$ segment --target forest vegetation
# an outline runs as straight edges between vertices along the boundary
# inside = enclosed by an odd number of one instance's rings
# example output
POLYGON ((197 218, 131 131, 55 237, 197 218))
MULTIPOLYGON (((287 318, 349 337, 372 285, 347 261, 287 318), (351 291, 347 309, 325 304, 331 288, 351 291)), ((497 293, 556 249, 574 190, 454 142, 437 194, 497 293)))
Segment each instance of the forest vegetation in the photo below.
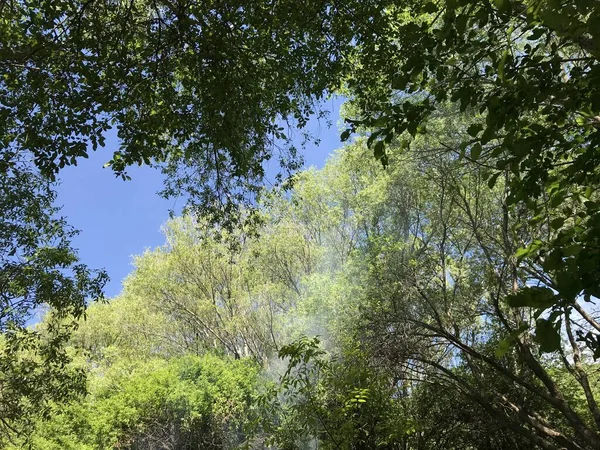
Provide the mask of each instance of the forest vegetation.
MULTIPOLYGON (((596 0, 346 0, 275 1, 97 0, 18 0, 0 3, 0 448, 10 450, 381 449, 509 449, 590 450, 600 448, 600 310, 600 168, 600 3, 596 0), (138 255, 118 297, 103 298, 108 273, 88 267, 72 246, 75 231, 56 207, 56 188, 62 168, 103 149, 109 129, 116 129, 120 146, 107 155, 107 168, 127 181, 129 166, 146 164, 164 172, 164 197, 183 195, 189 200, 184 212, 164 225, 164 245, 138 255), (345 98, 339 132, 344 143, 321 168, 302 169, 302 151, 291 137, 314 117, 326 117, 323 99, 335 95, 345 98), (281 169, 270 184, 265 168, 273 158, 281 169)), ((317 144, 306 131, 306 147, 317 144)))

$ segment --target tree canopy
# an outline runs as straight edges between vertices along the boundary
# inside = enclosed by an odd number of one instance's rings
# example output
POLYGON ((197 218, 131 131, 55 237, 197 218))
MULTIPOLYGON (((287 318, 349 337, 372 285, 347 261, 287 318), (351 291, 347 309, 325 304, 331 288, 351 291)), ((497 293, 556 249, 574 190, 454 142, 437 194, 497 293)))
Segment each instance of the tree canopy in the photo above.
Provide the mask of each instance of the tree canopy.
POLYGON ((93 271, 80 262, 70 242, 76 232, 68 227, 64 219, 57 216, 58 210, 54 205, 55 196, 49 183, 24 162, 15 162, 15 166, 7 171, 0 179, 0 311, 0 422, 3 432, 12 432, 28 426, 30 416, 41 411, 46 412, 50 403, 69 398, 75 392, 84 390, 84 380, 80 371, 65 368, 70 359, 63 349, 76 320, 83 316, 87 298, 100 298, 107 275, 102 271, 93 271), (45 331, 30 328, 33 316, 42 312, 44 308, 49 309, 45 331))
MULTIPOLYGON (((107 163, 123 177, 129 164, 159 164, 168 175, 164 194, 189 193, 192 204, 227 224, 239 205, 252 203, 265 177, 263 162, 278 156, 284 174, 299 169, 301 160, 281 122, 303 127, 309 117, 319 111, 318 99, 335 92, 347 94, 356 106, 344 138, 363 126, 372 131, 370 143, 376 157, 386 163, 385 143, 425 131, 424 120, 449 101, 477 115, 459 149, 444 148, 487 168, 490 185, 504 173, 509 174, 509 206, 521 205, 535 212, 534 219, 549 223, 549 235, 539 242, 520 242, 514 250, 545 265, 556 293, 555 304, 567 304, 580 292, 586 297, 598 295, 598 206, 596 202, 599 90, 598 47, 600 15, 596 1, 501 0, 487 1, 453 0, 396 2, 388 1, 346 2, 310 1, 301 8, 287 1, 242 3, 231 2, 135 1, 121 2, 85 1, 12 2, 2 5, 1 93, 3 168, 11 167, 20 152, 29 152, 39 170, 51 178, 61 168, 102 145, 105 131, 115 126, 121 143, 107 163)), ((589 345, 597 347, 597 336, 588 336, 589 345)))
MULTIPOLYGON (((430 152, 431 138, 419 135, 408 152, 390 145, 389 166, 384 172, 367 151, 366 136, 335 154, 323 169, 300 173, 289 196, 274 191, 260 208, 263 219, 259 232, 237 237, 235 246, 215 237, 215 230, 191 218, 176 218, 165 228, 166 245, 140 255, 121 295, 109 303, 94 303, 68 343, 72 368, 83 368, 88 376, 88 391, 52 417, 34 416, 33 430, 26 439, 35 449, 74 448, 154 448, 159 443, 175 450, 194 444, 218 448, 305 448, 358 449, 362 448, 593 449, 598 443, 598 366, 584 342, 577 339, 576 330, 591 331, 597 323, 597 309, 584 306, 581 298, 563 313, 560 329, 554 331, 552 310, 538 315, 538 307, 515 303, 515 292, 533 277, 536 262, 520 260, 514 280, 510 271, 513 244, 525 235, 534 238, 546 232, 544 224, 534 223, 499 236, 498 230, 510 230, 531 212, 515 217, 507 214, 507 188, 502 178, 491 189, 481 169, 466 161, 430 152)), ((449 114, 429 123, 430 132, 466 134, 469 123, 449 114)))
POLYGON ((17 0, 0 4, 0 274, 0 400, 1 446, 43 448, 155 448, 158 440, 174 449, 186 446, 280 448, 529 448, 581 450, 600 447, 598 397, 600 224, 598 144, 600 140, 600 5, 597 0, 507 0, 309 1, 265 0, 251 2, 162 0, 17 0), (163 196, 187 194, 187 214, 167 224, 165 246, 140 255, 121 295, 110 303, 90 306, 88 322, 82 320, 89 300, 101 298, 106 275, 80 263, 70 241, 75 234, 55 206, 54 184, 63 168, 101 148, 108 130, 116 129, 120 146, 107 154, 107 166, 124 179, 131 164, 153 164, 167 175, 163 196), (329 95, 344 95, 342 140, 349 142, 323 169, 300 172, 303 156, 293 144, 292 131, 303 128, 311 117, 325 114, 320 102, 329 95), (274 189, 264 189, 267 161, 276 158, 281 166, 274 189), (30 322, 43 307, 49 311, 40 324, 30 322))

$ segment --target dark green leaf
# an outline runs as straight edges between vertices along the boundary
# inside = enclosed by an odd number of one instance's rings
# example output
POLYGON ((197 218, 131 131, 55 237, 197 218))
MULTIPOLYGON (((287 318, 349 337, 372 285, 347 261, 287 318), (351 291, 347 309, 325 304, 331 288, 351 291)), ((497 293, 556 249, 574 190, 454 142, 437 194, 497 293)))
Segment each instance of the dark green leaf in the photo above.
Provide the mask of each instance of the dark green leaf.
POLYGON ((470 152, 470 156, 472 160, 476 161, 480 156, 482 151, 482 147, 480 143, 475 143, 471 148, 470 152))
POLYGON ((548 353, 558 351, 561 347, 561 339, 558 330, 560 327, 560 322, 556 324, 550 322, 544 319, 538 319, 536 322, 536 332, 534 340, 540 345, 540 353, 548 353))
POLYGON ((384 145, 383 141, 377 141, 375 145, 374 146, 374 155, 376 159, 381 159, 384 155, 384 145))
POLYGON ((496 172, 498 173, 495 173, 490 177, 488 181, 488 185, 490 189, 493 189, 496 183, 498 178, 501 174, 501 172, 496 172))
MULTIPOLYGON (((505 73, 505 65, 508 58, 508 49, 505 49, 503 53, 497 68, 498 77, 500 81, 504 81, 505 73)), ((505 0, 499 0, 502 1, 507 1, 505 0)))
POLYGON ((531 287, 527 286, 519 290, 517 293, 508 295, 506 298, 508 305, 514 307, 548 308, 554 305, 558 300, 556 296, 551 289, 543 287, 531 287))
POLYGON ((435 3, 431 2, 429 2, 423 7, 423 11, 427 13, 434 13, 438 11, 438 8, 435 3))
POLYGON ((562 227, 565 221, 565 219, 561 217, 553 219, 550 223, 550 225, 552 229, 557 230, 562 227))
POLYGON ((477 136, 479 132, 483 130, 483 125, 479 124, 471 124, 467 129, 467 133, 473 137, 475 137, 477 136))

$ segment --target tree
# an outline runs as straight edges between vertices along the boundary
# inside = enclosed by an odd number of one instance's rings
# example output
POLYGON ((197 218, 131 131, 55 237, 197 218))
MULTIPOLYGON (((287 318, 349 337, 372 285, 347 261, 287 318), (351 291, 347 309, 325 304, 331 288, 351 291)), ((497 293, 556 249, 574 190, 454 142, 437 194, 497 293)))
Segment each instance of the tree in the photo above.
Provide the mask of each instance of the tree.
POLYGON ((270 389, 257 401, 259 414, 257 435, 264 438, 266 445, 287 450, 309 448, 316 446, 326 449, 350 449, 395 448, 406 434, 407 423, 403 423, 402 401, 392 399, 397 390, 388 381, 389 374, 368 365, 368 360, 358 352, 346 354, 344 358, 338 361, 322 349, 317 338, 302 337, 280 349, 279 357, 286 360, 287 368, 278 380, 278 384, 270 389))
MULTIPOLYGON (((370 448, 377 443, 404 448, 595 448, 598 439, 596 370, 598 366, 572 330, 591 330, 592 311, 579 305, 584 314, 564 313, 567 320, 555 329, 551 293, 546 290, 547 276, 541 267, 526 259, 516 263, 512 256, 517 241, 539 239, 547 230, 540 222, 527 223, 532 213, 524 207, 509 214, 508 187, 502 178, 490 188, 482 169, 448 155, 446 149, 435 148, 436 137, 418 136, 409 152, 400 148, 390 152, 388 167, 353 195, 367 199, 372 186, 383 183, 385 193, 375 215, 363 218, 379 232, 364 233, 343 270, 349 272, 343 281, 358 288, 346 287, 343 305, 332 315, 351 314, 345 321, 329 321, 330 328, 343 323, 345 339, 339 339, 330 351, 339 359, 333 365, 308 339, 284 348, 283 356, 290 357, 289 368, 282 380, 279 403, 268 426, 280 445, 296 445, 309 436, 332 448, 361 448, 361 439, 348 430, 369 430, 370 448), (376 392, 394 405, 389 429, 376 428, 383 418, 366 413, 358 423, 347 414, 335 396, 353 393, 353 388, 376 392), (379 385, 343 376, 344 372, 361 366, 385 379, 379 385), (522 297, 531 293, 546 293, 546 303, 532 306, 522 297), (404 220, 399 220, 399 204, 404 220), (363 357, 356 359, 356 348, 363 357), (537 277, 538 285, 530 284, 537 277)), ((469 125, 455 115, 445 115, 427 124, 432 133, 452 135, 457 148, 469 125)), ((364 152, 364 143, 346 147, 349 160, 364 152)), ((349 174, 338 167, 336 160, 331 162, 342 180, 349 174)), ((358 212, 351 208, 338 219, 344 221, 358 212)), ((332 200, 321 197, 320 210, 332 200)), ((360 172, 353 163, 346 170, 360 172)), ((371 397, 362 397, 368 407, 371 397)), ((375 403, 378 407, 386 402, 379 399, 375 403)), ((302 192, 301 182, 295 187, 302 192)))
MULTIPOLYGON (((369 272, 373 278, 369 295, 372 305, 365 309, 367 319, 362 334, 370 337, 375 358, 398 371, 398 376, 414 390, 430 382, 439 389, 450 389, 457 398, 465 397, 483 413, 525 441, 542 448, 593 448, 598 445, 598 423, 597 391, 591 382, 596 366, 575 339, 573 328, 592 329, 583 315, 577 317, 565 310, 565 320, 554 324, 558 312, 552 312, 553 293, 545 287, 548 275, 528 260, 515 265, 511 258, 516 241, 535 238, 546 231, 542 225, 521 226, 531 212, 522 209, 517 217, 508 214, 506 189, 499 184, 490 190, 480 170, 449 159, 427 163, 421 176, 427 179, 427 191, 421 191, 409 240, 382 241, 373 246, 369 272), (572 396, 560 387, 559 381, 568 372, 579 394, 572 396), (546 304, 535 303, 524 295, 546 297, 546 304), (556 359, 540 357, 545 352, 559 352, 556 359), (511 310, 508 305, 525 309, 511 310)), ((501 449, 510 443, 499 440, 494 445, 501 449)))
MULTIPOLYGON (((310 1, 300 9, 290 1, 242 3, 223 2, 198 4, 179 1, 84 2, 51 0, 34 4, 22 0, 2 6, 0 61, 4 71, 0 84, 2 173, 17 171, 21 156, 31 157, 43 176, 51 176, 102 144, 103 132, 115 125, 123 144, 108 163, 123 177, 129 164, 159 164, 168 175, 166 195, 186 191, 208 221, 228 222, 230 216, 245 214, 239 203, 253 206, 264 172, 262 163, 275 155, 281 156, 284 174, 299 168, 299 160, 280 124, 287 120, 302 127, 323 95, 338 90, 353 99, 343 137, 363 132, 374 157, 390 168, 403 154, 416 160, 406 171, 393 172, 394 183, 383 179, 367 196, 360 170, 328 175, 333 187, 319 185, 319 177, 298 178, 306 197, 337 223, 331 227, 300 206, 281 213, 292 221, 270 224, 283 238, 272 238, 278 249, 257 260, 279 291, 303 296, 296 272, 308 260, 294 250, 303 235, 333 249, 329 271, 361 264, 360 255, 371 258, 354 276, 369 287, 357 303, 341 311, 364 311, 365 346, 375 360, 418 378, 416 382, 452 387, 454 394, 522 438, 541 447, 598 448, 599 416, 591 360, 599 356, 599 324, 590 310, 598 296, 598 140, 599 76, 597 47, 600 11, 595 0, 566 3, 554 0, 474 0, 336 2, 310 1), (430 120, 468 112, 467 122, 438 131, 448 123, 430 120)), ((259 316, 245 298, 228 294, 264 284, 237 273, 230 260, 250 263, 215 239, 206 247, 155 258, 168 297, 189 319, 203 338, 210 332, 230 354, 241 356, 250 340, 261 356, 266 333, 251 335, 254 323, 232 320, 236 315, 259 316), (195 273, 203 282, 215 281, 217 295, 196 295, 200 290, 178 285, 182 272, 178 257, 185 263, 215 260, 195 273), (236 313, 223 320, 218 315, 229 308, 236 313)), ((164 286, 139 289, 153 298, 164 286)), ((457 446, 464 435, 455 432, 452 441, 457 446)), ((365 160, 348 158, 350 166, 365 160)), ((335 301, 326 305, 337 313, 335 301)))
MULTIPOLYGON (((377 159, 386 162, 385 144, 400 136, 425 132, 425 120, 448 101, 480 114, 457 153, 488 169, 490 184, 507 172, 510 189, 509 205, 523 204, 551 226, 550 234, 539 243, 523 242, 521 255, 545 263, 558 293, 555 303, 558 312, 579 294, 590 298, 598 295, 598 276, 597 163, 595 152, 599 137, 598 28, 600 13, 596 0, 579 0, 571 4, 555 0, 474 0, 332 2, 312 0, 299 9, 290 1, 264 1, 248 5, 235 2, 203 3, 172 1, 93 2, 54 0, 37 4, 22 0, 2 6, 2 67, 3 167, 9 167, 18 152, 30 152, 42 173, 49 175, 87 155, 89 142, 94 149, 103 143, 103 133, 114 125, 122 142, 109 163, 123 177, 128 164, 157 163, 168 173, 166 196, 186 191, 193 205, 224 223, 239 213, 236 204, 252 205, 264 178, 263 163, 278 154, 284 175, 301 167, 299 158, 278 120, 288 120, 302 127, 318 108, 316 102, 328 93, 343 92, 353 99, 357 110, 342 138, 363 127, 371 128, 370 144, 377 159)), ((586 337, 589 347, 597 348, 597 334, 586 337)))
POLYGON ((288 333, 285 317, 302 295, 304 277, 310 274, 317 259, 311 242, 304 239, 301 226, 282 220, 274 220, 261 228, 259 235, 239 231, 233 236, 224 230, 215 231, 209 222, 186 217, 171 220, 165 227, 166 245, 135 257, 136 269, 126 280, 122 294, 108 305, 100 304, 95 306, 87 321, 77 333, 74 342, 99 357, 110 347, 121 354, 169 357, 188 353, 203 354, 208 351, 221 352, 236 358, 251 357, 258 361, 266 362, 276 351, 288 333))
MULTIPOLYGON (((518 242, 515 247, 517 257, 531 259, 548 273, 547 286, 557 292, 552 302, 554 328, 565 312, 577 308, 575 300, 581 294, 587 301, 598 296, 598 210, 597 206, 598 164, 596 153, 600 137, 598 114, 600 109, 598 29, 600 10, 596 1, 486 1, 452 0, 432 2, 414 2, 391 6, 372 23, 372 33, 354 52, 357 70, 349 77, 348 86, 357 110, 356 116, 350 118, 345 137, 361 127, 371 127, 370 144, 377 158, 386 163, 385 145, 408 134, 426 133, 426 119, 450 101, 478 116, 459 146, 449 145, 449 136, 439 138, 439 147, 480 167, 491 186, 504 177, 509 190, 507 201, 511 214, 523 207, 533 212, 529 220, 547 223, 547 233, 538 240, 518 242)), ((544 302, 545 291, 528 291, 529 307, 544 302)), ((594 331, 582 338, 597 353, 597 328, 591 324, 594 331)))
MULTIPOLYGON (((264 379, 281 381, 243 407, 251 410, 242 420, 257 433, 240 432, 239 439, 252 449, 271 444, 281 448, 305 448, 315 444, 330 449, 395 448, 426 450, 441 448, 544 448, 593 449, 598 441, 597 364, 573 330, 587 330, 593 325, 574 308, 555 329, 545 271, 533 261, 512 259, 516 242, 538 239, 547 232, 544 223, 531 222, 528 208, 509 210, 505 178, 490 187, 482 170, 436 146, 439 135, 449 135, 457 148, 473 120, 452 111, 427 122, 431 135, 419 135, 410 147, 392 150, 384 172, 368 154, 366 139, 359 139, 339 152, 324 169, 300 175, 290 196, 271 195, 262 209, 264 218, 257 234, 241 228, 236 235, 192 218, 175 219, 166 227, 167 245, 138 256, 136 269, 126 283, 123 295, 111 304, 95 304, 71 341, 74 352, 81 355, 90 376, 90 395, 55 421, 41 418, 34 436, 37 447, 100 446, 116 442, 124 446, 149 446, 156 436, 177 448, 189 441, 177 438, 172 417, 186 417, 214 402, 188 397, 183 411, 173 407, 170 395, 179 390, 178 371, 156 369, 216 352, 224 363, 258 361, 264 379), (530 307, 524 294, 542 291, 548 295, 547 303, 530 307), (300 334, 321 333, 322 347, 314 338, 298 338, 300 334), (281 364, 272 357, 276 354, 289 359, 281 364)), ((593 319, 596 313, 587 307, 581 310, 593 319)))
POLYGON ((101 298, 103 286, 107 278, 105 273, 92 271, 78 261, 77 255, 70 245, 70 240, 75 233, 58 215, 58 209, 54 205, 55 196, 51 185, 25 162, 16 163, 0 179, 0 207, 2 214, 0 221, 0 375, 0 443, 16 435, 28 432, 33 413, 49 414, 52 403, 68 399, 73 392, 81 391, 85 386, 81 371, 68 367, 69 357, 63 347, 78 320, 83 315, 88 298, 101 298), (31 328, 34 317, 45 308, 49 311, 45 327, 31 328))
POLYGON ((303 126, 316 109, 315 100, 336 83, 322 74, 338 72, 343 63, 337 56, 339 46, 350 45, 345 23, 338 23, 336 11, 322 1, 311 1, 299 10, 294 2, 198 2, 136 0, 131 2, 52 0, 40 3, 27 0, 3 4, 1 32, 3 45, 0 60, 4 76, 0 82, 3 167, 9 167, 18 152, 29 152, 45 176, 53 176, 59 169, 88 154, 88 143, 94 150, 104 144, 104 132, 116 126, 121 143, 108 164, 121 176, 129 165, 159 163, 170 177, 165 192, 171 195, 185 189, 205 212, 222 213, 256 194, 265 175, 262 163, 277 155, 284 171, 296 171, 301 160, 277 120, 303 126), (323 33, 339 37, 332 41, 323 41, 323 33))
POLYGON ((145 361, 120 359, 110 366, 102 365, 95 370, 103 373, 90 378, 90 392, 87 397, 80 398, 49 419, 41 423, 32 439, 32 448, 39 450, 124 448, 140 450, 167 449, 233 449, 244 440, 243 428, 247 419, 249 405, 257 385, 257 366, 247 360, 235 361, 210 355, 188 356, 167 360, 154 358, 145 361))

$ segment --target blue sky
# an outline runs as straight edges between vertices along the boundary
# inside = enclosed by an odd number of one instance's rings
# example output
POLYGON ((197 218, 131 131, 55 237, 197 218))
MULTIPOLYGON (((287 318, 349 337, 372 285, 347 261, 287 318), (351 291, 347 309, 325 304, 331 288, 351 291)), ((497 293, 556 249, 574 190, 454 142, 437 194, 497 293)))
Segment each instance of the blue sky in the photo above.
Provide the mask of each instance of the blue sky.
MULTIPOLYGON (((92 268, 106 268, 111 279, 104 291, 108 297, 115 297, 121 290, 121 282, 132 269, 132 256, 141 253, 147 248, 152 248, 162 245, 164 240, 160 228, 167 221, 170 208, 178 212, 184 204, 184 199, 163 199, 156 194, 162 187, 162 176, 159 171, 146 166, 131 168, 128 172, 132 179, 128 182, 115 177, 111 170, 103 168, 104 163, 109 160, 113 150, 119 146, 114 133, 107 136, 106 147, 90 154, 89 159, 80 159, 77 166, 64 168, 61 172, 57 203, 62 206, 61 215, 66 217, 70 225, 81 231, 72 244, 79 249, 79 255, 82 261, 92 268)), ((311 120, 308 129, 321 140, 319 147, 309 145, 304 153, 306 166, 322 167, 329 154, 341 146, 337 125, 341 100, 329 100, 324 106, 330 111, 331 128, 327 128, 324 121, 311 120)))

